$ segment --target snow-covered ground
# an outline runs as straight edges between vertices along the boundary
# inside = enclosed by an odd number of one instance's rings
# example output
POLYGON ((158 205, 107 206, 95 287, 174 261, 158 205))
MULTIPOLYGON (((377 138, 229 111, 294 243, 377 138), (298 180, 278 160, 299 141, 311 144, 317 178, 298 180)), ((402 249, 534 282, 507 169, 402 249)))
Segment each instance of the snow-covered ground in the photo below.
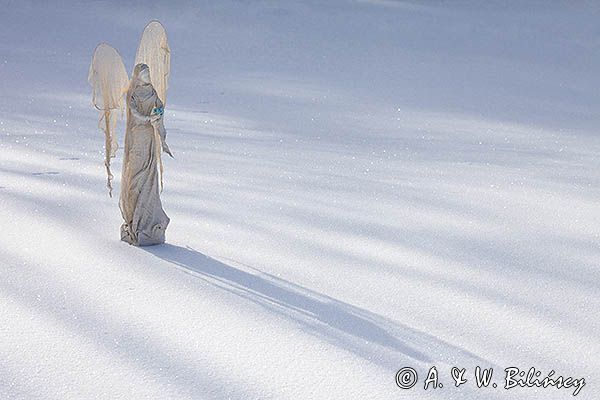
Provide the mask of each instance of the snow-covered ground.
MULTIPOLYGON (((568 399, 574 389, 502 389, 503 368, 513 366, 587 380, 577 399, 597 399, 600 395, 600 71, 600 4, 592 2, 532 2, 274 1, 223 1, 205 2, 67 3, 0 1, 0 399, 568 399), (86 78, 92 50, 104 40, 119 49, 130 71, 144 24, 157 17, 166 25, 172 51, 172 75, 165 123, 175 159, 165 159, 164 207, 171 218, 166 245, 139 249, 120 242, 118 200, 106 195, 102 141, 86 78), (395 372, 408 365, 419 372, 419 384, 408 391, 395 386, 395 372), (475 366, 492 367, 498 387, 477 389, 471 376, 475 366), (445 387, 423 391, 424 375, 435 364, 445 387), (451 366, 466 367, 469 383, 455 389, 449 373, 451 366)), ((121 152, 113 165, 118 196, 121 152)))

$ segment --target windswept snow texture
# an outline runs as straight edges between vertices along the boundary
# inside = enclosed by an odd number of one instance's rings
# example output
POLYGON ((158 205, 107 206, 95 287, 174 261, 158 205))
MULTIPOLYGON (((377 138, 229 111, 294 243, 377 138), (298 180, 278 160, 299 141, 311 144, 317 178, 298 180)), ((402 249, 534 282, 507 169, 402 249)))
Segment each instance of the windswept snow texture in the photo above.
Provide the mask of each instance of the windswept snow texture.
MULTIPOLYGON (((600 27, 600 4, 592 2, 309 1, 227 1, 175 2, 0 2, 0 399, 357 399, 571 399, 573 389, 503 388, 504 368, 512 366, 586 379, 578 399, 600 399, 600 27), (116 198, 107 197, 102 138, 86 78, 93 49, 103 40, 118 48, 131 72, 138 41, 146 22, 159 18, 168 30, 172 54, 172 74, 165 122, 175 159, 165 158, 164 208, 171 218, 166 245, 139 249, 119 242, 120 215, 116 198), (419 384, 408 391, 396 387, 395 372, 408 365, 419 373, 419 384), (473 368, 493 368, 498 389, 475 387, 473 368), (426 371, 435 364, 444 388, 422 390, 426 371), (468 383, 456 389, 449 374, 452 366, 467 368, 468 383)), ((122 149, 112 167, 120 172, 122 149)), ((119 173, 114 182, 118 197, 119 173)))

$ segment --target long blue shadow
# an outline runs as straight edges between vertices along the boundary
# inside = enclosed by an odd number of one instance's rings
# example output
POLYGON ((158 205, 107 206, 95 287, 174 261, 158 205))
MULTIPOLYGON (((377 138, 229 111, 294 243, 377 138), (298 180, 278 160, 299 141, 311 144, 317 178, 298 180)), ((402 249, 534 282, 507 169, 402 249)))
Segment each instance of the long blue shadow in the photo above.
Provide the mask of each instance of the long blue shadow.
MULTIPOLYGON (((220 287, 271 309, 277 309, 288 317, 300 322, 338 346, 348 349, 374 362, 383 363, 368 349, 376 344, 422 362, 430 362, 429 357, 418 350, 401 341, 375 322, 369 312, 269 275, 255 275, 220 262, 192 249, 166 244, 161 246, 145 247, 144 250, 164 260, 174 264, 188 273, 218 281, 220 287)), ((395 363, 382 362, 389 367, 398 367, 395 363)))

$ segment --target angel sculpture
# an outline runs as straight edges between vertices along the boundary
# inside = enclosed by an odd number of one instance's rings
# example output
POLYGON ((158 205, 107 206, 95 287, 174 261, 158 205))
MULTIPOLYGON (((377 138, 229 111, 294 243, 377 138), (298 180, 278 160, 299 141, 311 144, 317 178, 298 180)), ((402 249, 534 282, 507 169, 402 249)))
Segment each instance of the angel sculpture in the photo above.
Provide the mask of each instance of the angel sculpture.
POLYGON ((135 65, 131 81, 129 81, 122 59, 115 49, 104 43, 97 47, 93 56, 88 79, 93 88, 93 104, 100 112, 100 128, 105 132, 105 164, 108 178, 107 183, 109 194, 112 198, 112 175, 110 169, 110 160, 115 156, 117 148, 116 127, 118 112, 123 110, 123 96, 126 95, 127 117, 124 144, 124 154, 119 205, 124 222, 121 227, 121 240, 133 245, 142 246, 165 243, 165 232, 170 220, 162 208, 160 197, 163 170, 161 152, 172 155, 166 141, 166 132, 163 122, 167 85, 170 66, 170 53, 165 30, 158 21, 152 21, 145 28, 137 51, 135 65))

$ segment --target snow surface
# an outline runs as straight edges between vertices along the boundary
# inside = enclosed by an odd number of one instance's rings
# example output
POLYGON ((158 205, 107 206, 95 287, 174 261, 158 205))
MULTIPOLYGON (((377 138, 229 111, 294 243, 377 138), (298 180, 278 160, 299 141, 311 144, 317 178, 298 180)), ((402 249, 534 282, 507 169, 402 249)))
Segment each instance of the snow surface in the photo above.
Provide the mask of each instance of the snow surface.
MULTIPOLYGON (((600 6, 593 2, 505 2, 299 1, 226 1, 212 2, 117 2, 70 3, 0 1, 0 268, 0 399, 571 399, 569 389, 477 389, 472 382, 454 389, 448 372, 451 367, 494 367, 500 385, 503 368, 515 366, 587 379, 578 399, 597 399, 600 395, 600 138, 597 130, 600 125, 600 6), (165 124, 175 159, 165 159, 164 207, 172 220, 164 247, 136 248, 120 242, 118 200, 106 195, 102 140, 86 79, 93 48, 103 40, 119 49, 130 71, 144 24, 156 17, 166 25, 172 51, 172 76, 165 124), (396 387, 394 373, 403 366, 414 366, 422 380, 407 392, 396 387), (422 378, 433 364, 440 370, 442 389, 423 391, 422 378)), ((113 167, 120 172, 121 152, 113 167)))

